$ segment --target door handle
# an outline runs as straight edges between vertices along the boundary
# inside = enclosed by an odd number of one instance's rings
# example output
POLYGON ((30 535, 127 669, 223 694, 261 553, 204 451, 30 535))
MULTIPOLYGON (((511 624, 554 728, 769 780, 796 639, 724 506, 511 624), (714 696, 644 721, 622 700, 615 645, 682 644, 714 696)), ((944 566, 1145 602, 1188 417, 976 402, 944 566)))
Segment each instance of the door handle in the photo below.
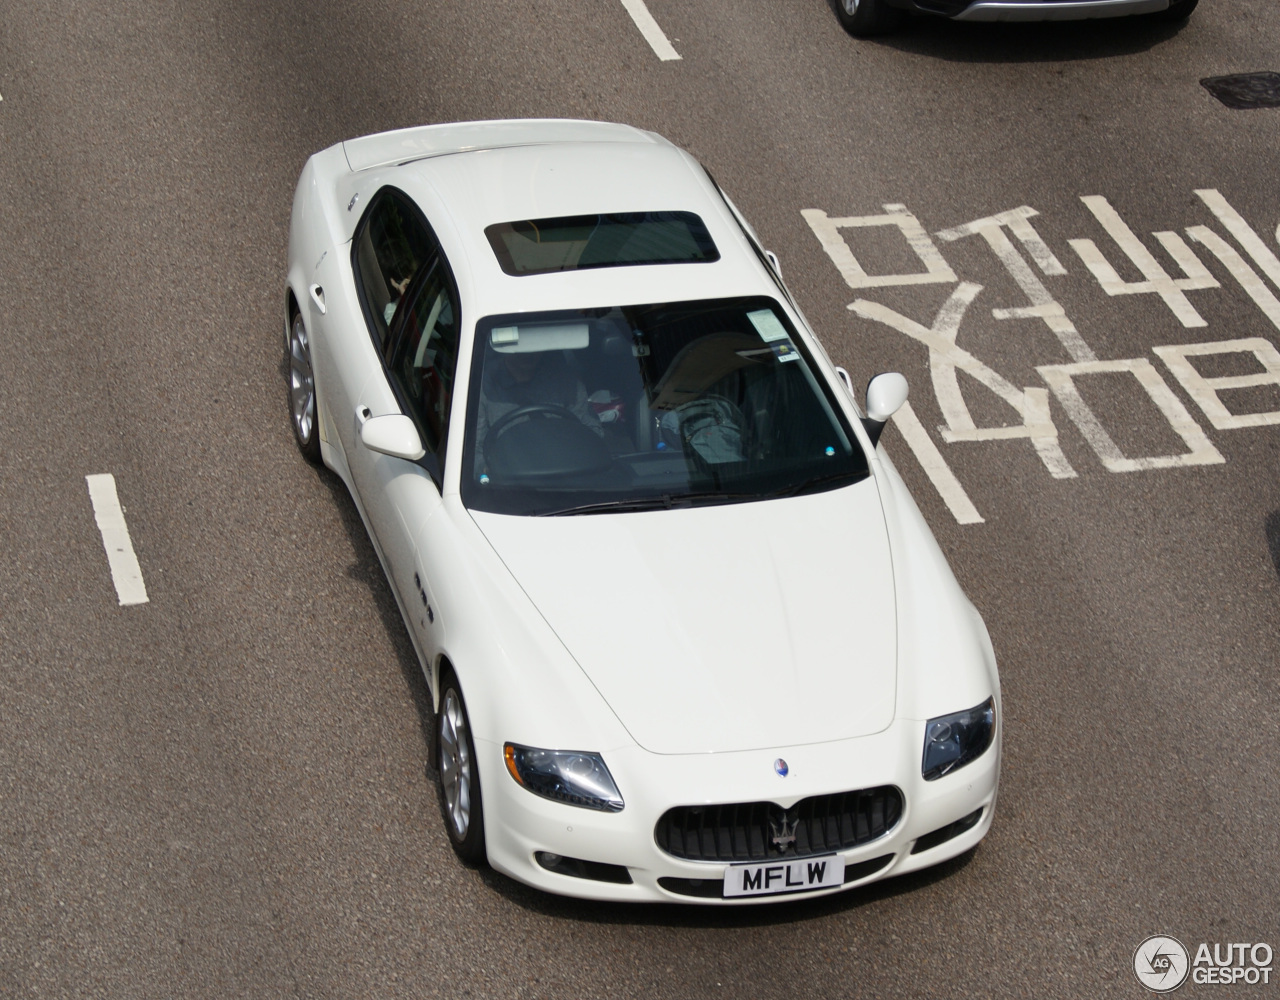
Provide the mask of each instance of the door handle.
POLYGON ((326 307, 323 288, 317 284, 312 284, 309 289, 311 297, 322 316, 327 312, 326 307))

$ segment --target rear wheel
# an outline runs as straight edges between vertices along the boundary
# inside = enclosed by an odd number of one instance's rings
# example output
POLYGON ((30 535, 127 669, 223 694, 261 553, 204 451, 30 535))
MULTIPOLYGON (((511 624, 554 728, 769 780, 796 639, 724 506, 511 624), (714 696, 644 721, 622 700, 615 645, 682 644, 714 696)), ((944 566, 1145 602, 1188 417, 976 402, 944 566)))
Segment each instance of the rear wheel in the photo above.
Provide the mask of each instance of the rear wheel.
POLYGON ((297 443, 304 456, 314 464, 320 461, 320 447, 317 426, 317 412, 314 376, 309 338, 303 318, 299 312, 294 312, 291 317, 289 340, 289 390, 291 421, 297 443))
POLYGON ((439 792, 441 810, 453 849, 464 862, 475 865, 486 860, 482 801, 475 749, 466 708, 456 678, 450 673, 442 676, 442 690, 436 728, 436 746, 439 769, 439 792))
POLYGON ((886 0, 835 0, 837 15, 841 23, 848 32, 856 37, 867 37, 892 31, 903 24, 907 16, 904 11, 889 6, 886 0))

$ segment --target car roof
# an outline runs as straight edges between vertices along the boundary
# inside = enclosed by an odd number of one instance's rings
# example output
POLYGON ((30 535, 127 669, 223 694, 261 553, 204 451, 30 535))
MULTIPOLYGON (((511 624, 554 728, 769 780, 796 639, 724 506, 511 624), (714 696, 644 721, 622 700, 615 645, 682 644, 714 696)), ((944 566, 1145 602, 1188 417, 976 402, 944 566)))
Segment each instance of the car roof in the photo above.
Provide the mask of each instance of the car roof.
POLYGON ((465 307, 469 301, 475 316, 501 313, 776 293, 742 231, 704 169, 691 156, 657 136, 626 127, 583 122, 548 125, 602 126, 593 138, 581 138, 590 130, 526 129, 522 143, 435 153, 374 171, 383 182, 395 185, 417 202, 433 226, 458 279, 465 307), (719 261, 683 264, 631 265, 513 277, 502 270, 483 230, 493 224, 543 218, 652 211, 685 211, 700 215, 720 253, 719 261))
POLYGON ((513 119, 452 123, 415 127, 369 135, 345 141, 342 145, 349 167, 353 172, 434 156, 481 149, 493 149, 545 143, 583 141, 602 142, 667 143, 661 136, 623 124, 573 119, 513 119))

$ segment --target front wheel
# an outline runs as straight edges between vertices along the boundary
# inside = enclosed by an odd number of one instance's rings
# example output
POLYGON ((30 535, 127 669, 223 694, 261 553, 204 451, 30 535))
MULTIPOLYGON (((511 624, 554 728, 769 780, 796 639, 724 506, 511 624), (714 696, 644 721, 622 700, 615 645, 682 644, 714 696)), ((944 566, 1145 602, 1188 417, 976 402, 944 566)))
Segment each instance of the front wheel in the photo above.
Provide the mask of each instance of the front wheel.
POLYGON ((868 37, 889 32, 897 28, 904 22, 906 15, 904 11, 889 6, 886 0, 835 0, 837 16, 846 30, 855 37, 868 37))
POLYGON ((289 340, 289 389, 291 421, 295 437, 299 448, 309 462, 318 463, 321 457, 317 420, 317 412, 314 373, 308 333, 302 315, 295 311, 291 318, 289 340))
POLYGON ((467 864, 479 864, 486 859, 482 802, 476 754, 465 704, 456 678, 451 673, 444 676, 436 729, 436 745, 439 768, 439 793, 441 810, 454 852, 467 864))

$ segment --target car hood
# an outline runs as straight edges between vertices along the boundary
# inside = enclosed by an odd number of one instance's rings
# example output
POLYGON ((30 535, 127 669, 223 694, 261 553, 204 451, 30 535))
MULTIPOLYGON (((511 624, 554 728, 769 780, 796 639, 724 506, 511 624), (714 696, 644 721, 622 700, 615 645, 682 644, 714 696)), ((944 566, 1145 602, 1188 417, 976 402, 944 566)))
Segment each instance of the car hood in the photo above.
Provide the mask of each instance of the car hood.
POLYGON ((523 518, 472 511, 474 520, 511 573, 641 748, 663 754, 731 751, 817 743, 880 732, 893 720, 896 685, 896 611, 890 550, 877 487, 871 479, 840 490, 790 499, 649 512, 523 518))

